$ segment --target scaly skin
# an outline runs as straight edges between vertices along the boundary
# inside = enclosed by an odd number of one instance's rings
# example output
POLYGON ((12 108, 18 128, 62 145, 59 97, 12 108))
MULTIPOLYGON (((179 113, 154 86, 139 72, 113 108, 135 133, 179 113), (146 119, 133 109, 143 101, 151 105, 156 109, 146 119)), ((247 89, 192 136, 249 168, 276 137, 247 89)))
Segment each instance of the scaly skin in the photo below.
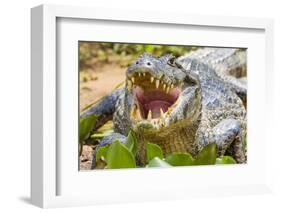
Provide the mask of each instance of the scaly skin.
MULTIPOLYGON (((214 62, 216 54, 221 59, 216 62, 221 67, 231 67, 223 64, 223 60, 231 64, 231 58, 235 59, 235 54, 228 54, 228 56, 222 57, 226 49, 217 49, 210 54, 203 56, 204 50, 200 50, 202 54, 181 57, 177 59, 170 55, 166 55, 160 58, 147 54, 142 55, 136 62, 129 67, 126 76, 126 84, 125 88, 119 89, 104 98, 99 102, 80 116, 85 117, 94 114, 99 116, 98 124, 93 128, 95 129, 102 125, 106 120, 113 119, 114 129, 114 135, 106 137, 102 140, 99 146, 107 145, 117 138, 123 143, 130 129, 133 129, 137 136, 138 140, 138 148, 137 157, 139 165, 144 165, 146 161, 145 143, 149 142, 157 144, 161 147, 165 156, 171 153, 178 152, 189 152, 194 156, 205 146, 210 143, 216 143, 218 146, 218 156, 224 155, 226 152, 234 157, 238 163, 245 163, 246 159, 242 144, 246 134, 246 111, 241 100, 237 94, 239 94, 239 85, 235 84, 229 82, 222 68, 216 72, 215 70, 216 66, 211 65, 210 61, 203 59, 212 56, 214 62)), ((238 66, 244 66, 243 63, 238 66)), ((247 91, 243 91, 245 95, 247 91)))
POLYGON ((184 61, 185 58, 195 59, 207 65, 216 71, 216 74, 227 84, 229 84, 233 91, 240 97, 243 101, 246 108, 247 96, 247 82, 245 82, 245 78, 247 73, 247 53, 245 49, 220 48, 203 48, 191 53, 190 53, 185 56, 183 56, 179 59, 184 61))
POLYGON ((224 78, 225 75, 232 76, 237 78, 241 78, 246 76, 247 68, 247 53, 245 49, 220 48, 203 48, 196 51, 190 53, 185 56, 182 56, 181 59, 183 59, 187 57, 191 59, 195 59, 210 66, 211 68, 215 69, 217 74, 222 77, 224 78))

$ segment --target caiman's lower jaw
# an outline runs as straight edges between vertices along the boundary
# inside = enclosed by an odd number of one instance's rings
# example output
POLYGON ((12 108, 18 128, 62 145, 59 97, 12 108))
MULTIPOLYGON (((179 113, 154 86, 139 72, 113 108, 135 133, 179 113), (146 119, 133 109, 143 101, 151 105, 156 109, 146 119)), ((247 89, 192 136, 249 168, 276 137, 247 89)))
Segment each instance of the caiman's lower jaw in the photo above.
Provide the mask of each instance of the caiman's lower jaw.
POLYGON ((165 126, 165 120, 173 110, 176 106, 177 101, 181 92, 181 88, 184 84, 180 82, 176 84, 168 84, 154 77, 148 72, 139 73, 139 72, 134 74, 130 79, 127 79, 127 88, 132 92, 134 99, 134 104, 132 107, 130 114, 131 120, 136 123, 140 123, 151 124, 157 127, 161 127, 165 126))

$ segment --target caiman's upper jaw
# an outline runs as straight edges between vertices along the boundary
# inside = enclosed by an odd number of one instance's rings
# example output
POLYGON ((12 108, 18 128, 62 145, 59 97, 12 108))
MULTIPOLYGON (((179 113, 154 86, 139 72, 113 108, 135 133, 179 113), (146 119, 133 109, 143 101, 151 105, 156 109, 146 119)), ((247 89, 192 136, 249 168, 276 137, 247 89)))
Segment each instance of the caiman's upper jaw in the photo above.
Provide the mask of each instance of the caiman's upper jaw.
POLYGON ((182 90, 183 83, 179 82, 175 84, 170 84, 166 82, 151 75, 150 72, 146 72, 143 70, 138 71, 140 72, 136 72, 131 76, 127 78, 127 89, 132 92, 134 99, 134 104, 132 107, 130 114, 131 119, 137 122, 144 121, 156 124, 160 127, 165 125, 165 119, 173 110, 179 97, 182 90))

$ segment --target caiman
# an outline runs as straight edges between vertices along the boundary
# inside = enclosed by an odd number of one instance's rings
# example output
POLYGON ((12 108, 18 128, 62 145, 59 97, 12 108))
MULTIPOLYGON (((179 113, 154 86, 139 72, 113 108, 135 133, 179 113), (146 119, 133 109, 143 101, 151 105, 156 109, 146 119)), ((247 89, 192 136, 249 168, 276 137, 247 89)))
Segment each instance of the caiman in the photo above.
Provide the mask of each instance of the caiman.
MULTIPOLYGON (((246 136, 246 111, 243 101, 247 96, 246 84, 236 78, 246 74, 246 50, 226 48, 204 48, 193 53, 176 58, 170 54, 158 57, 145 53, 129 66, 126 73, 126 82, 124 88, 119 88, 103 98, 90 108, 82 113, 80 117, 86 117, 94 114, 99 117, 93 129, 97 129, 109 120, 113 120, 114 133, 103 138, 97 148, 111 143, 117 139, 121 142, 125 142, 128 133, 132 128, 138 140, 137 161, 139 165, 146 165, 146 155, 145 146, 147 142, 154 143, 161 147, 165 156, 171 153, 180 152, 187 152, 195 156, 206 144, 216 143, 218 148, 218 157, 227 154, 232 156, 239 163, 246 163, 245 147, 243 143, 246 136), (238 72, 240 76, 233 76, 238 72)), ((95 165, 95 156, 92 163, 95 165)))

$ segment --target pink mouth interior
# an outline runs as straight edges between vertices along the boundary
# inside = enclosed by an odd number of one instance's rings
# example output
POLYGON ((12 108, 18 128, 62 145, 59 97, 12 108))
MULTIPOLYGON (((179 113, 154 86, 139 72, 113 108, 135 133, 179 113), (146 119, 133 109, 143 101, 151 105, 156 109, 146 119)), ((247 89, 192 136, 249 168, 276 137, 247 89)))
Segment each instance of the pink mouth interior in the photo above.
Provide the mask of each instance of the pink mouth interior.
POLYGON ((168 94, 166 92, 159 90, 156 89, 152 90, 143 90, 140 86, 136 86, 133 88, 133 92, 137 100, 139 108, 140 108, 141 114, 143 118, 147 118, 149 110, 151 110, 152 114, 152 118, 156 118, 160 117, 160 109, 162 109, 164 113, 168 110, 168 108, 174 104, 179 96, 180 92, 181 91, 177 88, 172 89, 168 94))

